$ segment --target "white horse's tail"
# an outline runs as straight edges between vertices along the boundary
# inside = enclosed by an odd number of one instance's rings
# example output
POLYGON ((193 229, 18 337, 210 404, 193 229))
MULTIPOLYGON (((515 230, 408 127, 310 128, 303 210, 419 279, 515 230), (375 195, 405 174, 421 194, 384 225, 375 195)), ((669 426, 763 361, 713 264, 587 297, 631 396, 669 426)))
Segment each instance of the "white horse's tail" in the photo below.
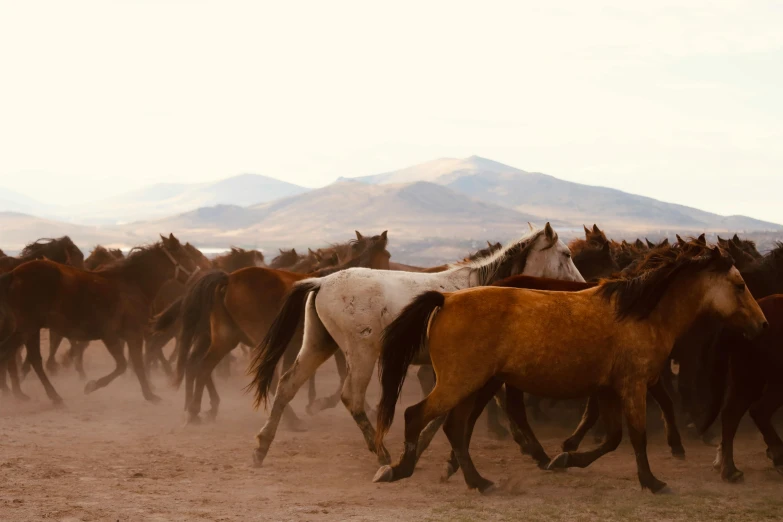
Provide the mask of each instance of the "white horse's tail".
POLYGON ((266 403, 277 364, 285 352, 298 327, 304 316, 304 311, 308 296, 312 291, 317 293, 320 288, 320 281, 316 279, 299 282, 293 286, 283 305, 262 342, 255 349, 255 353, 249 371, 253 379, 246 389, 255 391, 255 407, 259 407, 262 402, 266 403))

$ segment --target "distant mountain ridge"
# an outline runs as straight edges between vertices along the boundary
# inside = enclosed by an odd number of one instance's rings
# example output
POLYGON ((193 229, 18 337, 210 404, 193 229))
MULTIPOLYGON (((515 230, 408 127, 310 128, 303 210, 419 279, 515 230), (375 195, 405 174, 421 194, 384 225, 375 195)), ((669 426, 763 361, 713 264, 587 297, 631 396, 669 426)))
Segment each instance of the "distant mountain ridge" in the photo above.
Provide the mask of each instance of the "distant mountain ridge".
POLYGON ((663 202, 614 189, 565 181, 546 174, 528 172, 491 160, 475 156, 463 159, 443 158, 395 171, 353 179, 364 183, 375 184, 404 183, 423 180, 445 186, 474 198, 548 219, 552 217, 576 223, 599 222, 605 226, 632 229, 666 228, 700 230, 781 230, 780 225, 744 216, 724 216, 681 205, 663 202))

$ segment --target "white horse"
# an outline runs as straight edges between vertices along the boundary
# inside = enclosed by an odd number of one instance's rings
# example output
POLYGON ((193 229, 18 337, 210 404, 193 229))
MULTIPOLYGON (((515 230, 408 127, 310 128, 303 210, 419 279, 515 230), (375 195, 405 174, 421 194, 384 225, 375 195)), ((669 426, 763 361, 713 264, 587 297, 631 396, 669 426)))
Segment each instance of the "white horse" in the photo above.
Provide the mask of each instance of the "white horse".
MULTIPOLYGON (((584 281, 572 261, 570 251, 548 223, 541 231, 532 227, 527 235, 488 257, 438 273, 422 273, 373 270, 361 268, 348 269, 320 279, 308 279, 295 285, 256 354, 252 369, 257 405, 267 399, 275 369, 299 324, 304 310, 304 336, 301 349, 295 363, 280 379, 269 418, 257 436, 258 445, 254 453, 255 465, 261 465, 273 440, 284 409, 299 389, 338 348, 344 352, 348 365, 348 373, 343 386, 341 399, 362 431, 369 451, 376 453, 381 464, 389 463, 389 455, 384 447, 375 448, 375 431, 368 419, 365 409, 365 395, 380 353, 382 332, 415 297, 427 290, 451 292, 470 287, 488 285, 510 276, 519 274, 579 281, 584 281)), ((424 354, 421 363, 428 363, 428 355, 424 354)))

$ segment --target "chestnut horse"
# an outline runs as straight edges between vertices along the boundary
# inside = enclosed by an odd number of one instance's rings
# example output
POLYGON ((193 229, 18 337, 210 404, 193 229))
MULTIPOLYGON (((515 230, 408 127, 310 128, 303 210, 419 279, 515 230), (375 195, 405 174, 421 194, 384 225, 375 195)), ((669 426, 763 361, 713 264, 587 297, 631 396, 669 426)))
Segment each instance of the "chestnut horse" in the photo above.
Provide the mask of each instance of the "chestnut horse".
POLYGON ((123 343, 127 342, 131 359, 145 398, 151 401, 160 400, 151 391, 143 370, 142 353, 144 331, 148 321, 150 304, 165 281, 179 277, 188 278, 196 268, 195 263, 176 238, 172 235, 152 245, 135 249, 125 258, 94 272, 89 272, 45 260, 28 262, 0 277, 0 310, 9 326, 10 335, 0 344, 0 359, 13 357, 20 346, 25 343, 32 364, 50 399, 56 404, 62 403, 62 399, 51 384, 43 367, 40 349, 40 329, 48 328, 78 341, 102 340, 117 363, 115 371, 97 381, 88 381, 84 393, 89 393, 108 384, 125 371, 127 365, 123 351, 123 343))
POLYGON ((95 270, 114 261, 125 258, 123 252, 119 249, 108 249, 98 244, 84 261, 84 269, 89 270, 95 270))
MULTIPOLYGON (((175 384, 179 385, 185 379, 187 423, 198 423, 204 388, 206 387, 210 396, 211 410, 206 414, 210 420, 216 417, 220 400, 211 377, 214 367, 241 342, 254 347, 263 339, 290 289, 298 281, 330 274, 349 267, 363 267, 388 270, 387 231, 378 236, 364 237, 356 242, 364 245, 365 251, 337 268, 324 269, 308 275, 266 268, 248 268, 229 274, 218 271, 207 274, 194 285, 175 309, 179 310, 182 331, 179 338, 177 369, 175 384), (195 341, 196 348, 191 355, 190 350, 195 341)), ((171 312, 165 311, 156 323, 156 328, 166 328, 171 320, 171 312)), ((301 328, 295 325, 298 335, 291 334, 301 340, 301 328)))
POLYGON ((493 484, 478 473, 468 453, 469 422, 476 407, 482 407, 505 381, 510 402, 520 400, 512 392, 528 392, 555 398, 576 398, 598 393, 608 437, 599 449, 584 453, 564 453, 554 458, 549 468, 585 467, 604 454, 616 449, 622 439, 622 415, 626 418, 642 487, 658 493, 667 485, 653 476, 646 456, 646 389, 657 380, 676 340, 702 312, 711 312, 753 337, 769 325, 729 257, 716 248, 700 258, 683 255, 660 256, 658 267, 637 278, 604 282, 597 287, 579 292, 551 292, 489 287, 446 293, 431 291, 421 294, 385 329, 379 369, 382 387, 376 444, 380 445, 394 417, 394 410, 409 365, 425 345, 437 376, 436 388, 423 401, 405 410, 405 451, 397 465, 381 467, 374 481, 393 481, 410 476, 415 467, 418 437, 427 423, 448 412, 444 429, 454 450, 468 486, 486 492, 493 484))

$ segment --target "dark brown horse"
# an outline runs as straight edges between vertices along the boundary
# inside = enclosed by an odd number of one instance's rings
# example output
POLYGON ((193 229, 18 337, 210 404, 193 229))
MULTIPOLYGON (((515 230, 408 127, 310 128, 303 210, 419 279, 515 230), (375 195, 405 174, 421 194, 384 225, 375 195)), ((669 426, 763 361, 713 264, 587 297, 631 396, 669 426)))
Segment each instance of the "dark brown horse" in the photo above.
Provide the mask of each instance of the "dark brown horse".
POLYGON ((721 412, 722 438, 714 464, 719 470, 723 479, 730 482, 737 482, 744 474, 735 466, 733 451, 734 438, 741 419, 749 410, 751 418, 761 433, 767 446, 767 455, 778 472, 783 474, 783 441, 772 426, 772 416, 783 404, 783 317, 783 295, 778 294, 761 298, 758 302, 771 326, 757 339, 749 340, 739 333, 725 330, 721 333, 716 346, 718 361, 714 366, 712 378, 712 400, 701 431, 714 422, 719 412, 721 412))
POLYGON ((287 250, 279 249, 279 255, 272 259, 272 260, 269 264, 269 268, 278 269, 287 269, 297 263, 304 257, 297 253, 295 248, 287 250))
POLYGON ((169 279, 180 277, 185 281, 195 270, 197 265, 174 236, 170 236, 153 245, 134 249, 127 257, 92 273, 46 260, 29 262, 0 277, 0 304, 4 320, 9 324, 10 335, 0 344, 0 358, 11 359, 22 344, 26 345, 29 358, 50 399, 56 404, 63 402, 46 375, 42 362, 40 347, 40 330, 45 327, 77 341, 102 340, 115 360, 116 370, 96 381, 88 382, 84 391, 88 393, 105 386, 125 371, 127 365, 123 351, 123 342, 128 344, 130 356, 145 398, 153 402, 160 399, 151 392, 143 367, 142 354, 144 332, 148 322, 150 305, 162 285, 169 279))
MULTIPOLYGON (((157 329, 166 329, 179 313, 182 327, 179 342, 176 381, 177 386, 185 379, 185 406, 189 422, 198 422, 204 388, 209 392, 211 407, 207 418, 214 419, 218 412, 219 398, 211 376, 216 365, 241 342, 253 347, 263 339, 281 307, 294 282, 330 274, 342 269, 353 267, 388 269, 387 233, 378 236, 364 237, 356 241, 363 243, 365 250, 358 256, 336 268, 324 269, 312 274, 299 274, 289 271, 266 268, 248 268, 229 274, 218 271, 207 274, 192 287, 182 300, 161 315, 156 324, 157 329)), ((301 325, 296 337, 301 344, 301 325)))

